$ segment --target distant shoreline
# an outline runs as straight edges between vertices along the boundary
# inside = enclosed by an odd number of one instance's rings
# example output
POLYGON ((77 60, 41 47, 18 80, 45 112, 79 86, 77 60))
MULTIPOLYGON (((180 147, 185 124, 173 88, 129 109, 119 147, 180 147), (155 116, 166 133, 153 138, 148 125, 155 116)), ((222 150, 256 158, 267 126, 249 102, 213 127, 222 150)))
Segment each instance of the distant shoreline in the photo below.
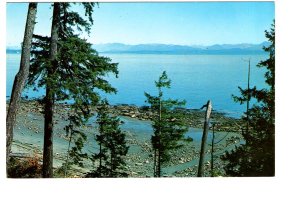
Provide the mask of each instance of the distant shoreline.
MULTIPOLYGON (((152 54, 175 55, 237 55, 242 54, 240 55, 251 54, 266 54, 262 47, 270 44, 267 42, 263 42, 259 44, 250 44, 246 43, 238 44, 218 44, 206 46, 202 45, 185 45, 163 44, 141 44, 131 45, 120 43, 91 44, 93 48, 99 53, 110 54, 152 54)), ((6 46, 6 53, 20 53, 22 49, 15 46, 6 46)))
MULTIPOLYGON (((201 51, 193 51, 189 52, 183 51, 100 51, 97 53, 102 54, 128 54, 147 55, 145 54, 154 55, 160 54, 163 55, 262 55, 267 54, 263 51, 252 51, 246 50, 248 51, 241 50, 243 51, 237 50, 205 50, 201 51)), ((21 49, 19 50, 15 50, 7 49, 6 52, 6 54, 21 54, 21 49)))
POLYGON ((164 55, 259 55, 257 54, 262 55, 267 53, 260 51, 222 51, 214 50, 212 51, 208 51, 190 52, 181 52, 163 51, 109 51, 99 52, 97 53, 104 54, 138 54, 142 55, 146 54, 155 55, 159 54, 164 55))

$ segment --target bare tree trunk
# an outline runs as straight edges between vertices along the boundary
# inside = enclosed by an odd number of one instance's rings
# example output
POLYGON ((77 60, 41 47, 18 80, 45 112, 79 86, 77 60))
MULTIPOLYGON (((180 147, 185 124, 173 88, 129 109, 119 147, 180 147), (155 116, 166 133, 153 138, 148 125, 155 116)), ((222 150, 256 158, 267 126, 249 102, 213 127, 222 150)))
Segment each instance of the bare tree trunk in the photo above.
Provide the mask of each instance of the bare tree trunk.
POLYGON ((248 85, 247 90, 248 88, 247 93, 248 91, 247 100, 247 112, 246 110, 247 117, 246 132, 247 135, 249 135, 249 110, 250 94, 250 59, 249 57, 248 72, 248 80, 247 87, 248 85))
MULTIPOLYGON (((54 94, 52 90, 53 85, 49 85, 49 80, 46 85, 45 109, 45 113, 44 118, 45 118, 44 131, 44 140, 43 163, 43 178, 53 178, 53 125, 54 103, 54 94)), ((60 16, 60 3, 54 3, 53 16, 51 34, 50 55, 51 65, 48 70, 48 79, 52 76, 57 63, 56 60, 57 51, 58 33, 59 24, 60 16)))
POLYGON ((201 145, 200 156, 198 168, 198 172, 197 176, 199 177, 203 177, 204 173, 204 165, 205 149, 206 143, 208 132, 209 127, 209 123, 212 107, 211 101, 209 100, 205 106, 202 107, 206 107, 206 110, 205 119, 203 133, 201 145))
POLYGON ((19 71, 16 76, 14 82, 8 110, 7 114, 6 123, 6 163, 8 167, 9 155, 11 150, 11 146, 13 139, 13 129, 15 124, 17 111, 21 95, 23 89, 27 78, 28 78, 30 63, 30 52, 32 41, 33 32, 34 32, 36 14, 37 10, 37 3, 29 3, 27 18, 25 29, 24 37, 22 47, 22 51, 20 67, 19 71))
MULTIPOLYGON (((161 96, 159 99, 159 124, 160 122, 159 129, 158 144, 158 159, 157 170, 157 174, 156 172, 157 177, 161 177, 161 133, 162 135, 161 131, 161 127, 162 115, 162 107, 161 96)), ((159 94, 161 94, 161 90, 159 90, 159 94)))
POLYGON ((211 153, 211 177, 215 176, 214 175, 214 146, 215 134, 214 130, 215 124, 213 124, 213 132, 212 141, 211 146, 212 144, 211 153))

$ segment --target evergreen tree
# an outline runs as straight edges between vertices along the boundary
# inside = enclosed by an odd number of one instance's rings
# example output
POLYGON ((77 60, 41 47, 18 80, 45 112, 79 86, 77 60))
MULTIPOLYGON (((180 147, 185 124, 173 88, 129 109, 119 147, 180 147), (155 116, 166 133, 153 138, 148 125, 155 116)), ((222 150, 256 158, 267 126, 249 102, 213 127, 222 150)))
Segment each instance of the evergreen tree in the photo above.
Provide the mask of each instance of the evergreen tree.
POLYGON ((79 34, 84 30, 89 33, 92 22, 92 14, 94 3, 84 3, 85 13, 88 18, 87 20, 81 17, 78 13, 71 10, 71 3, 54 3, 54 9, 53 22, 56 26, 58 38, 57 39, 57 52, 51 60, 53 41, 53 37, 50 38, 45 36, 34 35, 34 41, 32 49, 32 55, 29 78, 27 84, 35 89, 42 87, 46 87, 46 96, 44 100, 45 106, 45 125, 44 158, 43 166, 45 173, 44 177, 52 177, 53 141, 52 143, 53 131, 53 114, 55 101, 73 100, 72 109, 76 111, 79 116, 87 119, 90 115, 90 106, 98 104, 100 98, 96 89, 106 92, 116 92, 116 89, 112 87, 104 77, 110 73, 117 76, 118 72, 116 63, 112 63, 109 58, 99 56, 96 50, 92 49, 91 44, 84 39, 79 38, 79 34))
POLYGON ((188 128, 185 124, 183 119, 183 115, 179 112, 175 112, 175 108, 185 105, 185 101, 182 101, 170 99, 164 99, 163 92, 163 88, 170 88, 171 81, 168 77, 166 72, 164 71, 157 82, 155 80, 155 84, 158 90, 158 96, 152 96, 146 92, 145 94, 147 101, 151 106, 151 108, 155 114, 155 119, 153 119, 152 128, 153 126, 154 133, 151 138, 152 147, 154 152, 154 177, 161 177, 161 165, 166 162, 170 160, 170 150, 174 150, 183 146, 183 141, 190 141, 190 138, 185 138, 184 135, 187 132, 188 128))
POLYGON ((67 137, 69 138, 69 141, 67 153, 67 158, 64 164, 63 163, 64 174, 65 178, 67 176, 67 172, 70 168, 72 164, 77 165, 80 167, 84 167, 83 163, 83 159, 88 158, 88 157, 87 153, 83 153, 82 150, 84 146, 84 143, 88 137, 79 129, 84 122, 82 118, 77 113, 79 112, 74 112, 74 114, 70 115, 69 118, 69 123, 65 128, 67 137), (74 144, 71 149, 71 143, 75 143, 74 144))
POLYGON ((117 117, 110 116, 109 111, 109 105, 107 100, 103 100, 98 108, 98 119, 97 121, 99 125, 99 135, 96 136, 96 140, 99 146, 99 152, 94 154, 92 157, 93 162, 98 161, 100 162, 96 170, 92 172, 87 176, 91 177, 123 177, 128 176, 126 172, 124 172, 125 161, 124 159, 128 151, 129 146, 126 146, 125 133, 122 132, 119 127, 120 121, 117 117))
POLYGON ((37 11, 37 3, 29 3, 26 23, 24 37, 22 45, 22 50, 20 67, 19 71, 16 76, 14 82, 10 101, 7 113, 6 124, 6 163, 8 167, 9 155, 11 150, 11 146, 13 139, 13 130, 15 123, 18 106, 21 96, 22 91, 24 87, 27 78, 28 78, 30 63, 30 52, 35 24, 36 15, 37 11))
POLYGON ((237 147, 232 152, 227 152, 223 159, 228 162, 225 168, 226 173, 231 176, 274 176, 275 172, 275 22, 274 20, 270 31, 265 31, 265 36, 271 42, 270 46, 262 48, 269 53, 269 58, 261 62, 256 66, 260 67, 264 67, 268 70, 265 74, 265 81, 269 87, 264 89, 258 89, 255 87, 248 89, 250 90, 240 88, 241 96, 239 97, 235 96, 234 99, 242 104, 248 100, 248 95, 252 98, 256 99, 257 103, 248 111, 249 121, 245 118, 242 120, 249 123, 249 132, 244 132, 242 133, 245 143, 237 147))

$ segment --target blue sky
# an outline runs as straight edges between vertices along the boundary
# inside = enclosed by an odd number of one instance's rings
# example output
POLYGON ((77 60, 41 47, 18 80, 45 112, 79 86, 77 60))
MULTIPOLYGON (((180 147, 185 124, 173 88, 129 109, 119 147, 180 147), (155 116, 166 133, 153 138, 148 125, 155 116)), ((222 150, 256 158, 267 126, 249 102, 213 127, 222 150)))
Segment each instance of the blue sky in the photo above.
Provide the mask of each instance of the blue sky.
MULTIPOLYGON (((94 20, 94 24, 91 31, 90 37, 83 35, 90 42, 94 44, 118 42, 128 44, 163 43, 168 44, 207 45, 219 44, 260 43, 266 40, 264 34, 264 30, 268 30, 275 16, 274 11, 274 2, 191 2, 189 3, 102 3, 95 8, 93 16, 94 20)), ((22 42, 27 11, 28 3, 6 3, 7 18, 6 21, 6 46, 17 46, 22 42)), ((35 34, 50 35, 52 9, 49 3, 38 3, 37 23, 35 29, 35 34)), ((78 6, 75 10, 82 10, 78 6)))

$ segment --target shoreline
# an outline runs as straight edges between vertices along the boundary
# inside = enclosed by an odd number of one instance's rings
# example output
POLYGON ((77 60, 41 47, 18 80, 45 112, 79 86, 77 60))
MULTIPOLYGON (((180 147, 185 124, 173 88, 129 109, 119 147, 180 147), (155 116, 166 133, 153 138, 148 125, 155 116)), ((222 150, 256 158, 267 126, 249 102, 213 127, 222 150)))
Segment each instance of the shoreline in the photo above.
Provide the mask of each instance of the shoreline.
MULTIPOLYGON (((139 120, 144 121, 152 120, 155 114, 150 110, 149 106, 138 106, 130 104, 118 104, 116 105, 109 105, 109 111, 112 115, 119 116, 123 116, 128 117, 139 120)), ((227 116, 226 113, 222 112, 215 111, 213 110, 211 117, 211 123, 215 123, 215 132, 240 132, 242 126, 243 128, 243 123, 241 119, 227 116)), ((180 113, 184 115, 186 124, 189 128, 198 128, 203 129, 205 110, 184 108, 179 108, 174 111, 180 113)), ((43 107, 39 100, 31 99, 26 99, 22 98, 19 104, 27 104, 29 108, 32 108, 27 111, 37 111, 43 114, 43 107)), ((64 120, 67 120, 67 116, 66 111, 70 108, 70 104, 62 103, 55 103, 55 113, 60 114, 64 120)), ((93 115, 97 114, 97 107, 91 107, 91 111, 93 115)), ((6 101, 6 106, 8 106, 9 100, 6 101)), ((212 126, 210 126, 208 130, 212 130, 212 126)))
MULTIPOLYGON (((42 157, 43 141, 43 110, 42 106, 39 102, 32 100, 22 100, 17 114, 16 125, 14 131, 13 153, 27 153, 28 155, 42 157)), ((125 131, 128 144, 130 151, 126 157, 127 169, 130 177, 152 177, 153 160, 150 137, 149 133, 142 132, 138 133, 134 133, 129 131, 125 131)), ((200 143, 195 141, 185 145, 182 149, 177 150, 173 152, 171 161, 163 167, 163 171, 166 170, 165 175, 169 177, 175 176, 194 177, 196 168, 199 151, 200 143)), ((54 165, 57 170, 60 167, 66 157, 67 139, 64 128, 67 123, 69 105, 61 104, 56 104, 54 122, 54 165)), ((150 119, 151 114, 143 111, 140 107, 127 105, 110 106, 111 111, 114 115, 123 116, 129 119, 133 119, 138 123, 144 123, 150 119), (138 116, 143 116, 144 120, 140 120, 138 116), (125 116, 130 114, 132 116, 125 116)), ((97 128, 90 122, 83 127, 83 129, 88 137, 88 139, 84 150, 89 153, 97 148, 95 141, 93 141, 94 135, 97 134, 97 128)), ((79 169, 75 167, 76 171, 72 171, 72 175, 82 177, 84 173, 93 168, 89 160, 87 160, 85 168, 79 169)), ((189 111, 191 117, 199 116, 204 114, 204 112, 189 111)), ((207 157, 209 153, 209 148, 207 145, 207 157)), ((221 115, 217 117, 227 120, 221 115)), ((209 167, 209 162, 206 162, 206 167, 209 167)), ((218 133, 223 137, 224 133, 218 133)), ((94 114, 95 108, 91 110, 94 114)), ((237 135, 232 131, 232 135, 237 135)))

